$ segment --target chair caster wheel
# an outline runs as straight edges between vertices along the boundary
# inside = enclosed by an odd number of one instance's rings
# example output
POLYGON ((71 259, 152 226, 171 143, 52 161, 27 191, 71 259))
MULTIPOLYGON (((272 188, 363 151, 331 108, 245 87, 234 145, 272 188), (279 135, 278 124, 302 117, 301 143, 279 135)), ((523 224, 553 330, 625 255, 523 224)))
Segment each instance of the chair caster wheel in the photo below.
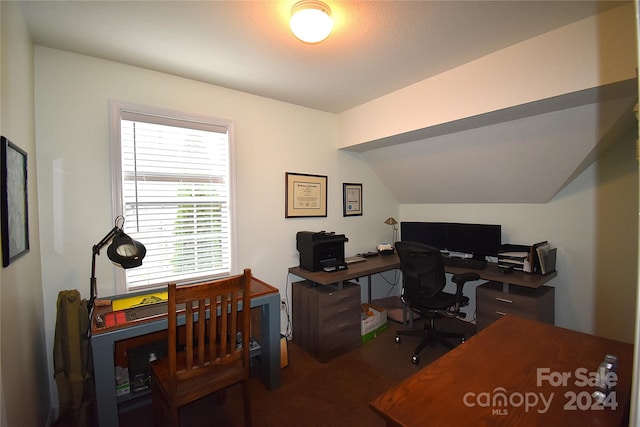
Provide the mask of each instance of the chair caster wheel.
POLYGON ((419 364, 420 359, 418 355, 413 355, 411 360, 413 364, 419 364))
POLYGON ((395 343, 400 343, 400 337, 401 336, 397 335, 395 337, 395 343))

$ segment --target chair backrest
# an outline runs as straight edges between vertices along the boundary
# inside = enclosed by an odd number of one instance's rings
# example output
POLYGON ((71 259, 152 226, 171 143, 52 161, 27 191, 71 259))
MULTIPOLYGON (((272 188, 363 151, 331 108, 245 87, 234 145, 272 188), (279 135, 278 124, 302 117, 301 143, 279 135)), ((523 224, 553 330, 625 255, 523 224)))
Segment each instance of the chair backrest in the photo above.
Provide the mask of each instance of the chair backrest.
POLYGON ((175 391, 177 382, 233 362, 242 363, 248 376, 249 369, 250 300, 251 269, 245 269, 243 274, 200 284, 178 286, 169 283, 168 294, 168 346, 167 355, 169 364, 170 390, 175 391), (184 339, 185 351, 178 353, 178 331, 182 316, 184 311, 185 335, 184 339), (237 341, 238 333, 242 333, 242 346, 237 341), (186 357, 183 363, 178 363, 178 357, 186 357), (242 310, 239 310, 238 303, 242 301, 242 310))
POLYGON ((395 244, 398 254, 403 275, 403 299, 409 306, 416 307, 428 307, 429 300, 442 291, 446 284, 446 279, 443 260, 440 251, 436 248, 415 242, 401 241, 395 244))

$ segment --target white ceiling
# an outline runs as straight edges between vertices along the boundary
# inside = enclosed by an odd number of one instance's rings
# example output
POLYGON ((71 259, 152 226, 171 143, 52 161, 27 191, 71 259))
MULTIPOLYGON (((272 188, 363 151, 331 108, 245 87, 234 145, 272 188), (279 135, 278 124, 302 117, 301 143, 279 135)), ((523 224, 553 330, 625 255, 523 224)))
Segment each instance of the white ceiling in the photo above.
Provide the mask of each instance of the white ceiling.
MULTIPOLYGON (((335 21, 333 34, 323 43, 311 45, 300 42, 290 33, 287 22, 294 0, 273 1, 24 1, 21 8, 35 44, 110 60, 167 73, 336 114, 528 39, 625 3, 616 1, 329 1, 335 21)), ((546 202, 591 161, 605 137, 601 129, 583 125, 594 121, 596 106, 580 105, 575 108, 483 126, 471 125, 446 132, 426 130, 425 139, 364 152, 364 156, 401 203, 546 202), (541 175, 537 191, 523 192, 520 180, 527 182, 541 175), (479 156, 483 156, 483 167, 477 167, 479 156), (392 174, 400 167, 405 174, 392 174)), ((607 135, 617 135, 634 124, 628 113, 625 121, 611 116, 607 135)), ((628 110, 629 99, 610 105, 613 112, 628 110)))
POLYGON ((333 113, 340 112, 532 37, 585 18, 607 8, 617 6, 621 2, 603 1, 328 1, 336 21, 333 32, 325 42, 313 45, 303 43, 294 38, 288 27, 289 10, 296 0, 280 1, 25 1, 22 6, 29 30, 36 44, 147 68, 333 113))

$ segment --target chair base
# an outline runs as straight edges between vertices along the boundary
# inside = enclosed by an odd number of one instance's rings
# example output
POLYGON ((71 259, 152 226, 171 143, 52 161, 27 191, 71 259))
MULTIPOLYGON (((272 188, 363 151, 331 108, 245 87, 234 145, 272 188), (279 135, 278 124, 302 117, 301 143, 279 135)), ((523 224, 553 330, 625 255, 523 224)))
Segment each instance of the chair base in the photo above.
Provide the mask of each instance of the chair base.
POLYGON ((435 343, 437 342, 450 349, 456 348, 454 347, 456 346, 447 340, 452 338, 459 339, 460 343, 464 343, 466 337, 464 334, 437 330, 435 324, 435 319, 431 318, 426 321, 424 325, 424 330, 411 330, 397 331, 395 339, 396 344, 401 342, 400 336, 409 336, 422 338, 422 340, 414 352, 411 363, 418 364, 420 360, 419 353, 427 346, 435 347, 435 343))

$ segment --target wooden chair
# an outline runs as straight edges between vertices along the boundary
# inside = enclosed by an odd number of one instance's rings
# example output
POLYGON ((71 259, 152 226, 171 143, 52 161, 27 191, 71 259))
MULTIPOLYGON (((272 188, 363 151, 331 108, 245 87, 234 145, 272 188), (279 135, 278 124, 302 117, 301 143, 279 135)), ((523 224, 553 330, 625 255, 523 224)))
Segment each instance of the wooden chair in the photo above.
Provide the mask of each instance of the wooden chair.
POLYGON ((250 318, 250 293, 251 269, 245 269, 244 274, 200 284, 180 286, 169 284, 168 291, 168 346, 167 357, 151 363, 151 383, 155 426, 162 425, 167 418, 171 426, 179 426, 179 407, 216 392, 222 392, 231 385, 241 383, 243 391, 244 418, 246 427, 251 425, 249 382, 250 374, 249 354, 250 318), (185 329, 185 351, 178 351, 178 324, 183 318, 178 312, 184 311, 185 329), (237 338, 240 331, 242 335, 242 346, 237 345, 237 338), (209 308, 211 313, 207 322, 203 321, 209 308), (242 298, 242 311, 237 309, 242 298))

